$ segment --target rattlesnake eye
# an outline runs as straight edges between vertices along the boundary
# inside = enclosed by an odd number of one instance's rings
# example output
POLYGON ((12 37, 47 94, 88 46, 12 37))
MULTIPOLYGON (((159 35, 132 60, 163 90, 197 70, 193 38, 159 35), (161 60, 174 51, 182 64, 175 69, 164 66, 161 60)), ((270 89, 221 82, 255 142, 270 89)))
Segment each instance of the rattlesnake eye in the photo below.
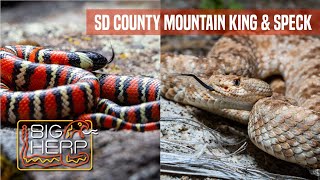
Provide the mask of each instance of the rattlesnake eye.
POLYGON ((240 84, 240 79, 235 79, 234 78, 233 83, 235 86, 239 86, 240 84))

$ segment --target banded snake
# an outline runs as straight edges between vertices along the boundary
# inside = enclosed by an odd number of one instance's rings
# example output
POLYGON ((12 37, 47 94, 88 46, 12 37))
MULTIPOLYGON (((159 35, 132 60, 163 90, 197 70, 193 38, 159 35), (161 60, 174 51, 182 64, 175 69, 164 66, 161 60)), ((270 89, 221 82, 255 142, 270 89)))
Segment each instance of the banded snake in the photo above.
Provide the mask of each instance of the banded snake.
POLYGON ((114 54, 110 60, 95 52, 85 51, 67 52, 47 49, 40 47, 16 45, 14 46, 6 46, 0 49, 1 71, 0 95, 1 103, 1 122, 6 125, 14 125, 20 119, 26 120, 51 119, 80 119, 93 121, 93 125, 98 128, 105 129, 129 129, 137 131, 146 131, 159 129, 160 104, 159 101, 159 81, 155 79, 144 77, 136 77, 98 74, 96 77, 91 71, 99 69, 105 66, 113 60, 114 54))

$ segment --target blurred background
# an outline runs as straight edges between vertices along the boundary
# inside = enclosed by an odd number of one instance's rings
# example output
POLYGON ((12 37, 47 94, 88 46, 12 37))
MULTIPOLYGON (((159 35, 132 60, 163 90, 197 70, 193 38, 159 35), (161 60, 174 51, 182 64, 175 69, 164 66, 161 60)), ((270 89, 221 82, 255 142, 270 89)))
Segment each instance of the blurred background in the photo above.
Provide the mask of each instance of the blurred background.
MULTIPOLYGON (((262 0, 258 1, 252 0, 193 0, 185 1, 179 0, 175 1, 167 0, 161 0, 161 8, 167 9, 174 8, 180 8, 203 9, 304 9, 306 8, 311 9, 315 9, 320 8, 320 1, 316 0, 303 0, 305 1, 297 0, 262 0)), ((199 36, 196 35, 192 36, 161 36, 161 49, 162 53, 168 52, 169 53, 181 53, 181 50, 185 52, 182 54, 190 54, 203 56, 209 51, 217 37, 215 36, 199 36)))
POLYGON ((161 0, 161 7, 164 8, 193 8, 216 9, 270 9, 277 8, 275 9, 282 8, 288 9, 291 8, 309 8, 316 9, 319 5, 319 1, 317 0, 303 0, 305 1, 297 0, 263 0, 259 1, 251 0, 193 0, 185 1, 179 0, 175 1, 165 0, 161 0))

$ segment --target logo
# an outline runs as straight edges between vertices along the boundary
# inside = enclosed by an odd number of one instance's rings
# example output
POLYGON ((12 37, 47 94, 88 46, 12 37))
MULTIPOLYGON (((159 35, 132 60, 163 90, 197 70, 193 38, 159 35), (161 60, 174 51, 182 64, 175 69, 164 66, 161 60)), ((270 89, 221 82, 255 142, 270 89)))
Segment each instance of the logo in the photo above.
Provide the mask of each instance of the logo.
POLYGON ((97 134, 97 130, 92 130, 92 121, 78 120, 20 120, 17 124, 17 168, 20 170, 92 170, 92 151, 93 147, 92 139, 92 135, 97 134))

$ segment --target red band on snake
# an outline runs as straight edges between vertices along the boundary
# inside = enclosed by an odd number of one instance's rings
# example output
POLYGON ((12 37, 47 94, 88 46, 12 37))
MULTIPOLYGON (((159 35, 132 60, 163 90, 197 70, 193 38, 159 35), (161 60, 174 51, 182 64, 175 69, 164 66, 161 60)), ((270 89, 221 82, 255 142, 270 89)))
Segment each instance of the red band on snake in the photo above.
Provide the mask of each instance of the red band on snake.
POLYGON ((130 129, 140 131, 159 129, 159 113, 160 109, 159 98, 159 81, 155 79, 143 77, 135 77, 111 75, 100 75, 97 77, 87 70, 94 70, 102 68, 113 60, 114 56, 109 60, 97 53, 88 51, 80 51, 72 52, 58 51, 31 46, 7 46, 0 49, 1 75, 0 91, 1 105, 1 121, 7 124, 14 124, 21 119, 77 119, 90 118, 97 127, 104 129, 130 129), (121 107, 111 101, 124 105, 133 105, 135 106, 121 107), (102 114, 98 112, 108 113, 109 115, 102 114), (49 64, 39 64, 41 63, 51 63, 49 64))

